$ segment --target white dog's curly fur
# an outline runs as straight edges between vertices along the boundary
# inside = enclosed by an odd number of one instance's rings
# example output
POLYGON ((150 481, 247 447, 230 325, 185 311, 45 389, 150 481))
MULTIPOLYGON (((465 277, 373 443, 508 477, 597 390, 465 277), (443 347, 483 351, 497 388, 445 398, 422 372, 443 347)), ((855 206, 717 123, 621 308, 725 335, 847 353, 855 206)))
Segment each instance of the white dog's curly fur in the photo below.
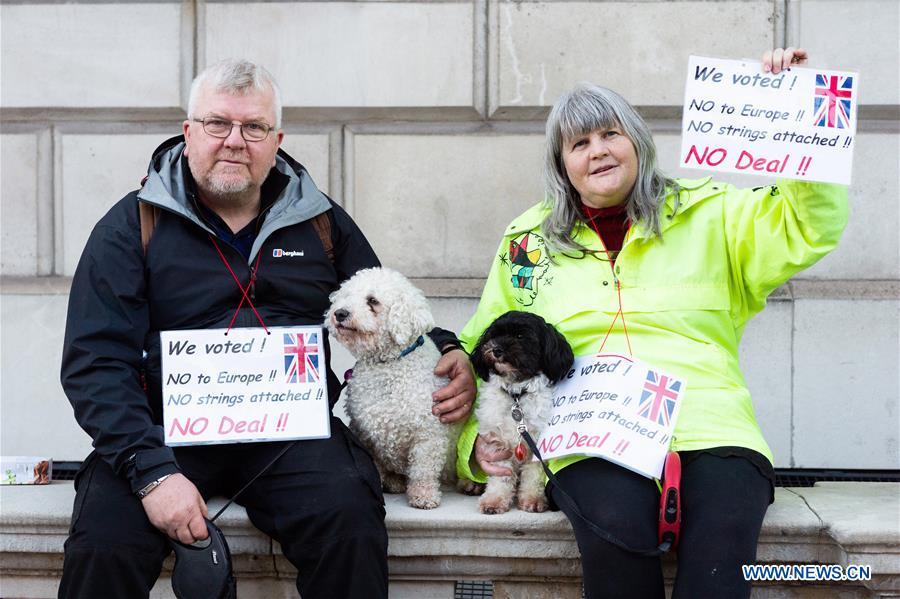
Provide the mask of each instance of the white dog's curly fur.
POLYGON ((326 314, 326 327, 357 359, 349 382, 346 403, 351 429, 372 453, 386 492, 399 493, 405 490, 410 506, 426 509, 436 508, 441 502, 440 482, 455 482, 456 444, 461 426, 443 424, 432 412, 432 392, 448 383, 448 379, 432 374, 441 354, 426 334, 434 325, 428 303, 423 293, 398 272, 385 268, 370 268, 358 272, 330 296, 331 306, 326 314))

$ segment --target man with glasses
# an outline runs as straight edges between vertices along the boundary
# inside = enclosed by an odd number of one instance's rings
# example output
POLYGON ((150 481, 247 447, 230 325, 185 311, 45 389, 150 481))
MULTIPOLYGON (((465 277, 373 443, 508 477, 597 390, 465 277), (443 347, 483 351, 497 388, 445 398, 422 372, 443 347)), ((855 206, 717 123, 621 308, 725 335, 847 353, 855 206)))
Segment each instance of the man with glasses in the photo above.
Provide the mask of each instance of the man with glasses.
MULTIPOLYGON (((155 151, 142 189, 125 196, 96 224, 72 282, 62 365, 62 382, 79 423, 92 438, 95 450, 85 461, 76 480, 76 496, 59 597, 148 597, 169 551, 168 537, 186 544, 206 538, 207 497, 230 496, 253 480, 238 498, 255 526, 279 542, 286 557, 298 568, 297 587, 304 599, 320 597, 387 597, 386 535, 380 481, 371 459, 340 420, 330 416, 331 438, 318 440, 167 447, 163 443, 160 331, 255 326, 321 325, 330 293, 359 269, 379 265, 375 253, 347 213, 316 188, 305 169, 279 148, 283 138, 278 87, 265 69, 248 61, 228 61, 208 67, 193 83, 182 136, 167 140, 155 151), (152 223, 140 221, 152 209, 152 223)), ((447 423, 466 418, 474 395, 474 380, 454 334, 437 328, 429 334, 444 354, 435 371, 450 377, 450 384, 436 393, 435 415, 447 423)), ((327 384, 332 408, 340 385, 329 368, 327 384)))

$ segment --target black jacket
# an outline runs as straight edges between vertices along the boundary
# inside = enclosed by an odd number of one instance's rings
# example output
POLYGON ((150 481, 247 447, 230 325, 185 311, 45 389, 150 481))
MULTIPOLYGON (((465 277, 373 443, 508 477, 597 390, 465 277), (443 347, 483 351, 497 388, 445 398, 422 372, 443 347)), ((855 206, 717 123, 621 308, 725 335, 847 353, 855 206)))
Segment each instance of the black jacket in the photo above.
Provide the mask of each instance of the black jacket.
MULTIPOLYGON (((161 475, 178 471, 172 450, 163 444, 159 331, 168 330, 228 327, 242 294, 210 239, 214 229, 200 217, 192 179, 182 152, 185 144, 180 136, 164 142, 154 153, 144 187, 125 196, 97 223, 88 240, 74 276, 70 295, 61 371, 62 384, 82 428, 92 437, 95 449, 120 475, 127 476, 135 491, 161 475), (145 257, 141 244, 138 201, 154 204, 162 209, 145 257), (142 387, 142 371, 147 389, 142 387)), ((276 198, 263 208, 249 262, 234 247, 217 238, 218 245, 243 286, 248 284, 254 264, 260 259, 250 297, 267 326, 320 325, 329 304, 328 295, 359 269, 380 265, 366 238, 345 211, 317 189, 305 169, 281 150, 263 188, 276 198), (330 261, 310 219, 324 212, 330 218, 335 257, 330 261)), ((259 326, 259 321, 245 302, 233 326, 259 326)), ((458 342, 453 334, 436 328, 430 335, 439 346, 458 342)), ((328 386, 332 404, 336 401, 340 383, 329 368, 328 386)), ((331 355, 325 335, 326 358, 331 355)))

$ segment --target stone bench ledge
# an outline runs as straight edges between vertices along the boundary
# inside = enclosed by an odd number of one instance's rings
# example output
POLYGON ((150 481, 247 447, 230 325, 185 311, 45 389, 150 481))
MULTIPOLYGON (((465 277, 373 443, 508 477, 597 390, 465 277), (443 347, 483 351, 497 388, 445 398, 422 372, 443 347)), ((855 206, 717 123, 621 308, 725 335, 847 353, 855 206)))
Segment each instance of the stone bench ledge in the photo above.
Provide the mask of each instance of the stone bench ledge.
MULTIPOLYGON (((455 580, 493 579, 495 597, 510 596, 544 596, 580 596, 578 551, 568 522, 561 513, 530 514, 515 510, 503 515, 484 516, 477 511, 477 499, 447 492, 440 508, 426 512, 409 507, 401 495, 386 495, 392 597, 451 597, 455 580)), ((900 485, 889 483, 820 483, 811 488, 779 488, 765 518, 758 551, 758 563, 871 565, 874 578, 855 588, 886 595, 900 595, 900 485)), ((0 486, 0 549, 4 596, 53 597, 61 568, 63 543, 66 538, 74 493, 70 482, 57 482, 47 486, 0 486)), ((281 555, 279 546, 252 527, 243 508, 234 504, 217 522, 227 535, 244 597, 291 597, 295 570, 281 555)), ((170 597, 167 578, 161 578, 153 597, 170 597)), ((215 513, 224 502, 218 499, 210 502, 210 513, 215 513)), ((671 576, 672 560, 667 557, 666 570, 671 576)))

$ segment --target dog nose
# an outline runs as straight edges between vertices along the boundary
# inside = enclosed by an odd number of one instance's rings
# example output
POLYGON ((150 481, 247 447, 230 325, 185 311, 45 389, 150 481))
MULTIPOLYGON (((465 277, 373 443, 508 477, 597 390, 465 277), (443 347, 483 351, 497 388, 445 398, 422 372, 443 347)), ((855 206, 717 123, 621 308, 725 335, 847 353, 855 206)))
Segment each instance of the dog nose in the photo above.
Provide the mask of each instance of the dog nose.
POLYGON ((349 316, 349 312, 345 309, 339 309, 334 312, 335 319, 340 323, 344 321, 349 316))

